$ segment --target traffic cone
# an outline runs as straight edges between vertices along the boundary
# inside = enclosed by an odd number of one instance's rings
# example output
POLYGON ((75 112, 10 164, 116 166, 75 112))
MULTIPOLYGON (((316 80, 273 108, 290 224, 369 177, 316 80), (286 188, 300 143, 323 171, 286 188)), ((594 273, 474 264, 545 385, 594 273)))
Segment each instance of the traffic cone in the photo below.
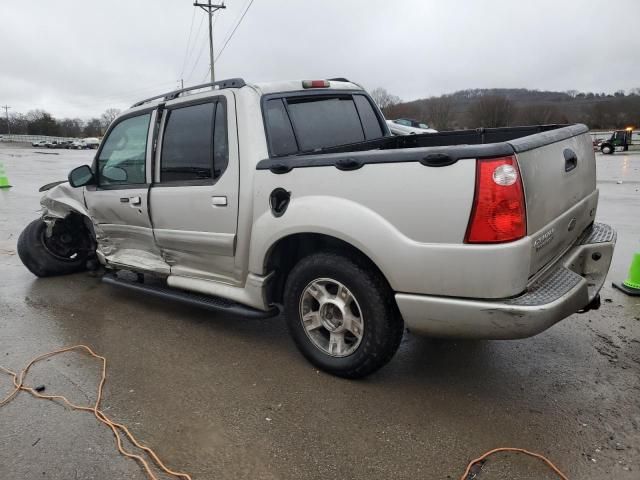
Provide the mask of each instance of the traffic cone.
POLYGON ((636 253, 632 260, 627 279, 620 283, 613 282, 613 286, 616 288, 629 295, 636 296, 640 296, 640 253, 636 253))
POLYGON ((2 163, 0 163, 0 189, 3 188, 10 188, 11 186, 9 183, 8 176, 7 178, 6 172, 2 163))

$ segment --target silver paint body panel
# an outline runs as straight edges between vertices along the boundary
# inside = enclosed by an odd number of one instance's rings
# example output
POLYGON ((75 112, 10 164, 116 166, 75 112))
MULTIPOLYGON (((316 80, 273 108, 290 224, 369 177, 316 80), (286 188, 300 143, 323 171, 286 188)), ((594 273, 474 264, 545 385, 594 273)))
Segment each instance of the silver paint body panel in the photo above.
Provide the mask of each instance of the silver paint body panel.
MULTIPOLYGON (((331 166, 294 169, 283 175, 256 169, 257 162, 269 157, 260 102, 263 94, 301 89, 299 82, 284 82, 197 93, 171 100, 167 105, 219 96, 226 97, 229 137, 229 165, 223 176, 213 185, 169 186, 158 184, 160 147, 152 159, 152 148, 148 148, 147 169, 149 188, 118 190, 85 190, 84 199, 64 184, 47 191, 42 203, 53 211, 76 210, 92 219, 98 238, 98 258, 105 264, 166 275, 169 286, 225 297, 266 311, 268 307, 265 292, 271 274, 265 264, 277 241, 297 233, 317 233, 343 240, 366 254, 387 278, 408 325, 423 326, 422 317, 431 318, 431 325, 421 329, 431 334, 509 338, 531 334, 584 306, 593 293, 580 286, 563 296, 550 309, 527 306, 494 307, 527 291, 533 283, 574 254, 576 238, 594 221, 598 199, 595 183, 595 160, 588 133, 532 149, 525 148, 542 133, 509 142, 518 152, 516 157, 524 183, 529 233, 523 239, 503 244, 468 245, 463 242, 473 202, 477 160, 468 157, 442 168, 426 167, 417 162, 368 164, 357 170, 343 171, 331 166), (292 192, 286 214, 276 218, 269 207, 269 194, 278 187, 292 192), (516 309, 526 317, 546 318, 533 327, 503 327, 516 309), (578 167, 565 173, 563 153, 568 147, 578 155, 578 167), (120 196, 141 196, 141 206, 120 204, 120 196), (503 320, 483 315, 487 303, 503 320)), ((352 90, 360 87, 352 83, 332 82, 332 88, 352 90)), ((150 108, 152 102, 131 111, 150 108)))
POLYGON ((530 337, 543 331, 589 304, 598 294, 605 280, 614 253, 615 237, 609 242, 584 244, 574 246, 551 268, 546 269, 530 286, 547 287, 546 295, 536 301, 519 301, 527 296, 527 293, 519 298, 491 301, 468 298, 457 298, 397 293, 395 298, 406 325, 411 331, 432 337, 502 339, 512 339, 530 337), (565 286, 553 282, 558 280, 554 273, 563 268, 566 273, 573 274, 575 279, 571 285, 565 286), (598 252, 601 256, 597 261, 591 256, 598 252))

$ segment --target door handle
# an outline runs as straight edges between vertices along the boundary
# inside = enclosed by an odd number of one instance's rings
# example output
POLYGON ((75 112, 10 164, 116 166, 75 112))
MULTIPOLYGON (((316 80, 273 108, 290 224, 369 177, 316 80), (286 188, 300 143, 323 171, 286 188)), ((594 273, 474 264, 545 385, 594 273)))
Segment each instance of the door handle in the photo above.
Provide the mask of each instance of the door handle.
POLYGON ((566 149, 563 151, 563 155, 565 160, 565 172, 567 172, 571 171, 577 167, 578 159, 576 153, 570 149, 566 149))
POLYGON ((141 197, 139 196, 133 196, 135 197, 130 197, 130 201, 131 205, 137 206, 141 205, 141 197))
POLYGON ((212 198, 211 196, 213 206, 227 206, 227 197, 225 196, 213 196, 212 198))

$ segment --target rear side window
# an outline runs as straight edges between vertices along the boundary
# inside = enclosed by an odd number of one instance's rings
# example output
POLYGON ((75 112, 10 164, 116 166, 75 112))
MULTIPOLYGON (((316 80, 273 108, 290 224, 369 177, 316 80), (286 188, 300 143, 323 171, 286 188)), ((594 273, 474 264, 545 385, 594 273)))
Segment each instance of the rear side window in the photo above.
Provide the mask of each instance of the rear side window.
POLYGON ((281 156, 314 151, 320 149, 360 142, 382 137, 384 133, 377 115, 370 101, 363 95, 340 94, 336 95, 293 96, 268 100, 265 105, 265 117, 271 152, 272 156, 281 156))
POLYGON ((206 103, 169 110, 162 145, 161 168, 161 182, 183 181, 207 179, 213 179, 212 158, 213 126, 215 103, 206 103))
POLYGON ((369 140, 382 137, 383 136, 383 132, 377 116, 374 111, 370 101, 363 95, 355 95, 354 100, 356 104, 366 139, 369 140))
POLYGON ((297 153, 298 149, 291 123, 288 116, 282 99, 279 98, 270 100, 266 102, 266 108, 265 112, 266 120, 269 130, 270 147, 274 155, 279 156, 297 153))
POLYGON ((229 154, 228 143, 227 122, 226 107, 224 102, 221 101, 216 104, 214 127, 214 140, 213 144, 214 158, 214 178, 220 177, 224 172, 228 165, 229 154))
POLYGON ((227 168, 229 155, 226 108, 224 101, 217 101, 177 108, 168 110, 162 142, 160 177, 160 182, 207 181, 211 182, 222 175, 227 168))

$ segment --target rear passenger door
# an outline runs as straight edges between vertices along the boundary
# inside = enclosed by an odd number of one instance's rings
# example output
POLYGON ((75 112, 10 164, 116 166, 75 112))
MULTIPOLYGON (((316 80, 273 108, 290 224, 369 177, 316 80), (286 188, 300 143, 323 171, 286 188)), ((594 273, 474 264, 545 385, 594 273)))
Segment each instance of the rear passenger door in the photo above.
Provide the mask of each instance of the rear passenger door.
POLYGON ((219 96, 205 99, 166 105, 161 126, 155 163, 154 184, 150 193, 151 216, 156 243, 170 267, 172 275, 213 280, 234 284, 240 279, 234 268, 234 261, 238 208, 239 178, 238 152, 234 98, 232 92, 220 92, 219 96))

